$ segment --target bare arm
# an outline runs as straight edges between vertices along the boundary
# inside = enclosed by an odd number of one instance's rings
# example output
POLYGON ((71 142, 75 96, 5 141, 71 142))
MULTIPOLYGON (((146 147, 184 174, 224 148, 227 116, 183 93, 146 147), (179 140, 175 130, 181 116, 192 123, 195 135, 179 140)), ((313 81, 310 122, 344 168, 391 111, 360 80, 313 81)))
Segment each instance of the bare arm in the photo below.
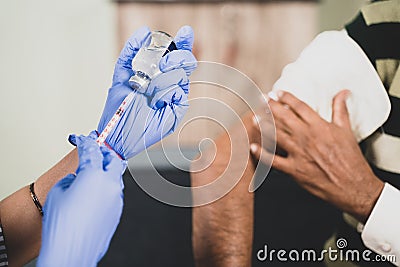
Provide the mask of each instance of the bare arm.
MULTIPOLYGON (((248 141, 253 140, 258 136, 250 131, 252 127, 252 116, 248 115, 243 118, 245 130, 243 133, 243 127, 237 125, 230 130, 230 135, 224 134, 216 140, 216 147, 217 151, 215 159, 211 165, 203 171, 197 172, 191 172, 192 186, 198 186, 208 184, 221 176, 221 179, 236 179, 237 176, 242 177, 235 188, 222 198, 210 204, 193 209, 193 232, 192 236, 195 261, 197 267, 207 266, 208 267, 216 266, 220 267, 229 266, 251 266, 251 259, 253 235, 253 217, 254 195, 248 191, 250 182, 253 176, 255 167, 249 155, 249 145, 248 141)), ((203 198, 208 197, 216 192, 206 192, 207 196, 198 194, 194 190, 193 197, 195 202, 203 198)), ((202 165, 201 161, 191 166, 195 170, 202 165)))
MULTIPOLYGON (((41 243, 41 230, 42 224, 40 215, 30 196, 29 186, 26 186, 6 198, 0 202, 0 208, 1 220, 3 228, 8 255, 9 262, 9 266, 21 266, 38 256, 41 243)), ((41 204, 44 205, 47 194, 54 184, 64 177, 69 173, 75 172, 78 165, 78 157, 76 149, 74 149, 60 161, 48 171, 41 176, 35 183, 35 192, 41 204)))

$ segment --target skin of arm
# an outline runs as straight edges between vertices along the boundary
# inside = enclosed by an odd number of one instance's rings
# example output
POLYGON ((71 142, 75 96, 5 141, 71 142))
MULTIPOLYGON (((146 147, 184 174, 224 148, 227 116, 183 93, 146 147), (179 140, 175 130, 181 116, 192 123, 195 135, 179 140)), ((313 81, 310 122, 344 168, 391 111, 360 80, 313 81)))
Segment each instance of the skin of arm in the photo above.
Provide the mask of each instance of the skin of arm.
MULTIPOLYGON (((287 92, 277 92, 278 100, 269 99, 269 105, 275 119, 277 145, 288 153, 286 157, 275 155, 273 162, 273 167, 289 174, 304 188, 311 193, 347 212, 362 222, 366 222, 383 188, 384 184, 374 173, 365 159, 353 134, 346 104, 346 100, 351 91, 343 90, 336 95, 333 100, 332 122, 325 121, 313 110, 306 104, 287 92)), ((262 161, 267 152, 257 144, 251 144, 251 152, 262 161)))
MULTIPOLYGON (((247 114, 242 119, 243 124, 234 126, 228 133, 225 133, 215 140, 216 154, 212 164, 200 172, 191 171, 191 182, 194 187, 210 183, 219 177, 228 179, 240 176, 241 178, 234 188, 227 195, 212 203, 202 206, 193 208, 193 228, 192 239, 195 261, 197 267, 208 266, 228 267, 235 266, 239 267, 246 266, 251 266, 251 260, 253 232, 254 194, 249 192, 249 185, 254 173, 255 165, 249 153, 249 144, 256 141, 259 136, 259 132, 253 130, 252 114, 247 114), (235 146, 236 152, 232 153, 231 145, 235 146), (239 162, 245 162, 241 168, 237 166, 239 162), (234 167, 227 167, 232 160, 234 167), (245 130, 247 136, 243 135, 243 125, 245 130), (233 154, 242 156, 236 158, 235 159, 233 154)), ((208 196, 200 195, 194 191, 193 198, 195 201, 208 196)), ((202 164, 201 160, 196 163, 192 164, 192 170, 197 168, 202 164)), ((212 194, 215 192, 208 192, 205 194, 212 194)))
MULTIPOLYGON (((41 244, 41 238, 42 218, 31 198, 29 190, 29 186, 25 186, 0 202, 0 207, 1 221, 3 228, 8 255, 9 267, 22 266, 38 256, 41 244)), ((40 202, 43 206, 46 200, 46 197, 50 189, 60 180, 68 174, 76 171, 78 164, 78 157, 77 150, 74 149, 48 171, 39 177, 34 186, 35 192, 40 202)))

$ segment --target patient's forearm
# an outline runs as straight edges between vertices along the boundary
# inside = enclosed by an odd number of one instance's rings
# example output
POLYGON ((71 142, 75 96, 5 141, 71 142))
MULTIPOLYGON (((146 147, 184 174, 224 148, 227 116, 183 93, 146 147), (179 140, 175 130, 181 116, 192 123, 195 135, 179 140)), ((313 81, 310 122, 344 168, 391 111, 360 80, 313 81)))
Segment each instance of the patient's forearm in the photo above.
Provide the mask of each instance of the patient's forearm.
MULTIPOLYGON (((42 218, 31 198, 29 190, 29 186, 26 186, 4 199, 0 203, 0 208, 1 220, 3 228, 8 255, 9 266, 21 266, 28 262, 37 256, 40 251, 42 218)), ((54 184, 64 177, 69 173, 75 172, 78 165, 78 156, 75 148, 59 162, 48 171, 41 176, 35 183, 34 189, 40 203, 44 205, 47 194, 54 184)))
MULTIPOLYGON (((251 260, 253 233, 253 193, 248 193, 248 186, 250 181, 244 177, 242 181, 227 195, 223 198, 211 204, 193 209, 193 246, 195 259, 197 267, 209 267, 216 266, 220 267, 243 266, 251 266, 251 260)), ((210 175, 206 170, 203 175, 210 175)), ((193 180, 197 179, 195 173, 193 180)), ((250 166, 248 171, 251 172, 250 166)))
MULTIPOLYGON (((211 165, 203 171, 199 172, 192 172, 191 176, 192 186, 197 186, 207 184, 213 181, 223 174, 220 179, 234 179, 239 176, 241 179, 234 189, 222 198, 210 204, 193 209, 193 234, 192 238, 196 267, 211 266, 225 267, 238 266, 251 266, 251 259, 253 235, 253 217, 254 195, 248 191, 250 183, 254 173, 254 166, 249 155, 249 145, 239 126, 237 126, 230 130, 230 137, 226 133, 216 140, 217 153, 215 159, 211 165), (242 153, 241 159, 231 155, 231 145, 237 147, 235 153, 242 153), (227 168, 230 160, 234 161, 232 167, 227 168), (243 166, 239 161, 243 162, 243 166)), ((250 139, 255 138, 249 130, 252 116, 246 116, 243 121, 249 135, 250 139)), ((194 201, 198 200, 207 196, 200 195, 194 191, 193 194, 194 201)), ((193 165, 192 169, 199 166, 193 165)))

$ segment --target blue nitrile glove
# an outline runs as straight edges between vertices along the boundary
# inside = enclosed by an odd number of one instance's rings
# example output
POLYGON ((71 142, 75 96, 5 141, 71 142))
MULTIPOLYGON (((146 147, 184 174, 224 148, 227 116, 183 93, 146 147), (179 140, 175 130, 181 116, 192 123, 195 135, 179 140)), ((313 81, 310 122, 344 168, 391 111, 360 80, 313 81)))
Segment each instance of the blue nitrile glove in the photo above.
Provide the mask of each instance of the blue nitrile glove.
POLYGON ((115 152, 105 147, 99 147, 94 139, 97 135, 87 137, 81 136, 72 138, 77 145, 79 156, 79 166, 75 175, 69 174, 55 185, 50 191, 44 206, 44 213, 42 229, 42 242, 37 264, 40 267, 72 267, 95 267, 107 250, 111 239, 119 223, 123 205, 123 187, 122 174, 125 169, 126 165, 115 152))
MULTIPOLYGON (((178 49, 167 54, 160 60, 159 67, 162 73, 150 82, 148 90, 151 94, 147 96, 135 91, 133 101, 106 140, 109 145, 124 159, 129 159, 173 132, 176 128, 188 109, 187 99, 189 91, 189 77, 197 66, 197 62, 191 51, 194 39, 192 27, 184 26, 178 32, 174 40, 178 49)), ((98 126, 98 133, 102 132, 126 96, 133 91, 128 82, 133 73, 131 62, 150 32, 149 28, 143 27, 136 31, 123 48, 115 67, 112 86, 109 92, 104 110, 98 126)))

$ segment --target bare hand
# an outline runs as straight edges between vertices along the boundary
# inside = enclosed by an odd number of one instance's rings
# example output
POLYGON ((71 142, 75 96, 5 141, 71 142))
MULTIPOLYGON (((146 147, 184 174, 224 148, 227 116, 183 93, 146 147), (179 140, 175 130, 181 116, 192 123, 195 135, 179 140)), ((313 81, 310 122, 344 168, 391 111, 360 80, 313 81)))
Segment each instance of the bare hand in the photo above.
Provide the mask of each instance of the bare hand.
MULTIPOLYGON (((270 108, 274 116, 276 129, 277 146, 287 152, 287 157, 275 155, 273 162, 273 167, 289 174, 303 187, 311 193, 335 205, 344 211, 350 213, 364 223, 372 210, 384 186, 383 182, 375 176, 364 157, 352 132, 346 102, 349 91, 343 90, 337 94, 333 100, 333 111, 331 124, 324 120, 313 110, 307 105, 289 93, 280 91, 278 95, 278 101, 269 100, 270 108)), ((251 149, 252 153, 262 161, 268 158, 268 152, 261 148, 259 144, 252 144, 251 149)))

